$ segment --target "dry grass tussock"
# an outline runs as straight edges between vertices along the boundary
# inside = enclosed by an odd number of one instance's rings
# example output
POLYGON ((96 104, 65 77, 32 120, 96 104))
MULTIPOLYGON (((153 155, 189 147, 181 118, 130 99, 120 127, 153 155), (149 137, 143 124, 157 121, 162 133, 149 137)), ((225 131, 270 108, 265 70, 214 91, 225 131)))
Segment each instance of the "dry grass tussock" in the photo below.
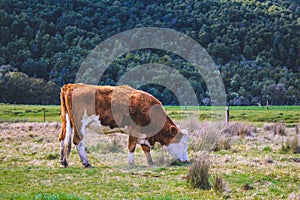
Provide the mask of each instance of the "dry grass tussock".
POLYGON ((226 125, 222 131, 223 134, 227 134, 231 136, 250 136, 254 133, 257 133, 257 127, 253 125, 245 123, 234 122, 230 122, 230 123, 226 125))
POLYGON ((250 136, 254 133, 257 132, 257 128, 253 125, 234 122, 227 124, 220 122, 204 122, 200 123, 196 117, 193 117, 186 120, 182 123, 180 127, 188 130, 190 134, 190 142, 189 149, 194 152, 203 151, 218 151, 223 149, 227 150, 231 148, 231 145, 233 141, 234 136, 250 136))
POLYGON ((186 179, 189 186, 193 188, 197 188, 205 190, 212 188, 209 182, 209 178, 210 176, 209 171, 211 163, 208 154, 203 154, 195 157, 193 164, 190 167, 188 171, 187 177, 186 179))
POLYGON ((268 124, 264 124, 263 129, 265 131, 273 132, 275 136, 276 135, 280 135, 283 136, 287 135, 287 129, 285 125, 286 124, 284 124, 280 122, 281 123, 272 124, 266 123, 268 124))
POLYGON ((199 129, 193 132, 191 132, 190 137, 190 143, 189 147, 193 152, 204 151, 210 151, 221 150, 220 146, 222 146, 222 141, 228 142, 231 139, 227 137, 226 136, 222 135, 220 130, 222 129, 219 125, 208 123, 203 123, 201 129, 199 129))
POLYGON ((191 188, 196 188, 204 190, 207 190, 212 188, 215 192, 220 193, 224 192, 228 189, 225 182, 222 177, 218 175, 218 174, 213 177, 212 182, 209 181, 211 175, 209 171, 210 171, 210 167, 212 163, 212 162, 208 154, 201 152, 203 153, 198 153, 194 158, 193 162, 189 169, 186 177, 187 183, 191 188))
POLYGON ((89 135, 90 136, 86 138, 86 142, 88 145, 88 151, 89 153, 93 153, 100 154, 98 153, 104 154, 115 153, 120 152, 125 153, 126 151, 128 137, 127 135, 115 133, 110 135, 89 134, 88 132, 89 135))
POLYGON ((215 191, 219 193, 225 192, 227 188, 226 184, 221 176, 217 175, 216 174, 213 180, 212 186, 214 190, 215 191))
POLYGON ((300 135, 300 124, 299 122, 296 126, 295 124, 295 131, 297 135, 300 135))
POLYGON ((288 137, 285 141, 282 142, 282 147, 281 151, 284 152, 289 152, 297 154, 300 154, 300 137, 297 135, 292 136, 288 137))

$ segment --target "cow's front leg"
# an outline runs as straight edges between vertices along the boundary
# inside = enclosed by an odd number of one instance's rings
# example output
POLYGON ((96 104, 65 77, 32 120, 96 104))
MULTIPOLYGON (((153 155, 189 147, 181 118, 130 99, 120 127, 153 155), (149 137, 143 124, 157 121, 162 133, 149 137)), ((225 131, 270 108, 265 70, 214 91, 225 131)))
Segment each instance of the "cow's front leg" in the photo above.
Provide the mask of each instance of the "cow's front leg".
POLYGON ((149 146, 145 144, 141 144, 141 146, 145 154, 147 161, 147 162, 149 166, 153 166, 154 163, 150 153, 150 146, 149 146))
POLYGON ((128 162, 130 165, 134 165, 134 152, 136 147, 137 141, 138 143, 138 138, 134 137, 130 135, 129 134, 128 147, 128 162))
POLYGON ((92 167, 88 161, 88 160, 85 148, 84 140, 82 140, 82 142, 81 140, 77 146, 76 144, 76 147, 78 151, 79 155, 83 165, 88 168, 91 167, 92 167))

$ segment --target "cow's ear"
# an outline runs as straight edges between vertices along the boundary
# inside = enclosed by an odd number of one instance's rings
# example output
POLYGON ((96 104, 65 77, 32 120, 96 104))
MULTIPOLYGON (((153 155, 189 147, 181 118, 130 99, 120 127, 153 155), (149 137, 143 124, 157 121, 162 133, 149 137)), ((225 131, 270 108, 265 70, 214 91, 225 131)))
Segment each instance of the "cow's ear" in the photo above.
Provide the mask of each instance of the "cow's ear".
POLYGON ((175 137, 178 132, 179 131, 177 127, 172 125, 170 127, 170 135, 174 137, 174 135, 175 137))

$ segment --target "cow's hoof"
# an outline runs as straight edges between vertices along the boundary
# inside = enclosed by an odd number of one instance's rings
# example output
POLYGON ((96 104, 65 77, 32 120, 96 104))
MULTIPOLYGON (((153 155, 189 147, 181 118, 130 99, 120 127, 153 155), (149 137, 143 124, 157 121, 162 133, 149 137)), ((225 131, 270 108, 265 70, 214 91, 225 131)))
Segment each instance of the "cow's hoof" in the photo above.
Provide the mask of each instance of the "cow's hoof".
POLYGON ((61 161, 58 163, 62 164, 60 166, 61 168, 65 168, 68 167, 68 163, 65 161, 61 161))
POLYGON ((135 164, 134 162, 129 162, 128 164, 132 166, 136 165, 135 164))
POLYGON ((183 166, 191 164, 190 163, 190 161, 186 160, 188 161, 181 161, 178 159, 174 161, 171 163, 171 165, 176 166, 183 166))
POLYGON ((189 160, 183 161, 182 161, 178 159, 179 162, 185 164, 189 164, 191 162, 189 160))
POLYGON ((92 165, 88 163, 87 164, 83 164, 85 168, 92 168, 92 165))

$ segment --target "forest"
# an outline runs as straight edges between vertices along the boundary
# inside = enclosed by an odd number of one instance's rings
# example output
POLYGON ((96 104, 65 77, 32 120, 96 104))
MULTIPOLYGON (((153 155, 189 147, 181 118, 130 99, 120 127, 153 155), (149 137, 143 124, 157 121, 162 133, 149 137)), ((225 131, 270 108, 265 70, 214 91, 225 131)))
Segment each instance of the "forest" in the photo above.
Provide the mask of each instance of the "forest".
MULTIPOLYGON (((224 83, 227 95, 227 100, 230 105, 255 105, 259 104, 282 105, 300 105, 300 0, 277 0, 271 1, 255 0, 170 0, 140 1, 136 0, 120 1, 98 0, 51 0, 33 1, 0 0, 0 102, 7 103, 48 104, 58 104, 60 88, 63 84, 74 82, 76 73, 88 54, 99 44, 106 39, 123 31, 144 27, 160 27, 173 29, 192 38, 205 48, 216 64, 219 70, 224 83)), ((206 104, 210 96, 206 84, 191 64, 177 55, 156 49, 143 49, 127 53, 113 62, 99 82, 100 85, 115 85, 125 72, 138 65, 149 63, 157 63, 169 66, 177 70, 189 81, 197 95, 200 104, 206 104)), ((154 95, 166 105, 175 105, 179 103, 170 90, 160 85, 145 85, 142 89, 154 95)))

